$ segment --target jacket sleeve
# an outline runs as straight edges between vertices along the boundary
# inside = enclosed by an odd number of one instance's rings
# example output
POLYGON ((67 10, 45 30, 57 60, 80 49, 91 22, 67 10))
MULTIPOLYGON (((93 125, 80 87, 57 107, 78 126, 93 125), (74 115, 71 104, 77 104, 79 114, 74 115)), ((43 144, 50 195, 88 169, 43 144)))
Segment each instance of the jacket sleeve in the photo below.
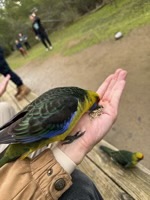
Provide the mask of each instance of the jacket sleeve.
POLYGON ((30 199, 35 200, 39 199, 42 200, 57 200, 72 184, 71 180, 71 176, 64 170, 56 160, 51 150, 47 149, 39 155, 32 160, 28 158, 24 160, 18 160, 14 162, 9 163, 0 168, 0 179, 1 177, 0 186, 0 196, 2 196, 4 200, 18 200, 22 199, 26 200, 30 199))

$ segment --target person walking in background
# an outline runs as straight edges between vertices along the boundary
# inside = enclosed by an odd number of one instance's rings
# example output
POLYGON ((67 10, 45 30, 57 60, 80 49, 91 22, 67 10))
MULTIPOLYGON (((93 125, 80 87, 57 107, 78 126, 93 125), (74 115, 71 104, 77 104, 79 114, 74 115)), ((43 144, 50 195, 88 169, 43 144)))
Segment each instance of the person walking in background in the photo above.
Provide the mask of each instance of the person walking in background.
POLYGON ((23 33, 19 33, 18 35, 20 43, 24 45, 26 48, 26 50, 29 50, 31 47, 28 41, 28 37, 27 36, 22 34, 23 33))
POLYGON ((25 95, 29 94, 29 93, 31 90, 25 85, 24 84, 21 78, 14 72, 13 71, 9 66, 5 59, 4 54, 4 52, 1 46, 0 48, 0 74, 1 74, 6 77, 9 74, 11 78, 10 78, 13 83, 17 86, 17 94, 16 92, 15 96, 17 99, 18 100, 22 100, 25 95))
POLYGON ((16 47, 19 52, 20 52, 22 56, 26 56, 27 54, 26 50, 24 49, 22 45, 19 41, 20 40, 15 40, 16 47))
POLYGON ((48 49, 52 50, 53 46, 52 48, 52 44, 49 38, 48 39, 48 35, 45 30, 45 29, 41 23, 41 21, 39 17, 37 17, 35 13, 32 13, 29 17, 32 23, 32 28, 36 36, 36 39, 40 39, 43 44, 46 48, 46 51, 50 50, 48 49))

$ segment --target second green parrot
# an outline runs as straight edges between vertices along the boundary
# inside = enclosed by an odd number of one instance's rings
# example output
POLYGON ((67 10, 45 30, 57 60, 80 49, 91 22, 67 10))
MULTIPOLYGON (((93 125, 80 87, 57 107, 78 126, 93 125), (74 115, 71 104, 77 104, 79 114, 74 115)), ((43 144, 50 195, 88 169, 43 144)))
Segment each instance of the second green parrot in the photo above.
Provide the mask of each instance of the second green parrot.
MULTIPOLYGON (((98 104, 100 99, 97 93, 89 90, 85 90, 77 87, 61 87, 52 89, 43 94, 27 106, 21 111, 12 119, 7 123, 3 125, 0 129, 0 144, 10 144, 0 155, 0 167, 6 163, 15 160, 20 157, 23 159, 31 153, 36 150, 53 142, 58 141, 70 139, 70 135, 67 139, 67 135, 68 136, 84 113, 88 111, 91 112, 101 107, 98 104)), ((73 138, 79 138, 83 133, 78 132, 73 138)))
POLYGON ((138 152, 132 152, 124 150, 117 150, 119 151, 112 150, 112 149, 105 146, 102 146, 101 144, 100 149, 103 151, 107 154, 116 162, 122 166, 126 168, 134 167, 138 162, 144 158, 144 155, 142 153, 138 152))

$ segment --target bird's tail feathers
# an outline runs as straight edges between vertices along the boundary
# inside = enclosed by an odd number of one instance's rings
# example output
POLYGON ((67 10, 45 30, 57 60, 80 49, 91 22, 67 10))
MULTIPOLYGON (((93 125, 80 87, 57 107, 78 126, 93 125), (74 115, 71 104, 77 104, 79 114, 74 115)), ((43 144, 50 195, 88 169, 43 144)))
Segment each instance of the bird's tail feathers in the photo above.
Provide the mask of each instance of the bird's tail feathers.
POLYGON ((112 155, 110 154, 114 152, 114 150, 112 150, 112 149, 105 146, 101 145, 99 148, 104 152, 108 154, 108 155, 112 155))
POLYGON ((23 111, 25 112, 21 112, 16 115, 9 121, 2 126, 1 125, 0 130, 2 130, 6 128, 15 122, 23 117, 24 117, 27 112, 28 111, 23 111))
POLYGON ((4 130, 3 132, 0 133, 0 144, 8 144, 15 143, 16 142, 14 138, 9 135, 5 134, 4 130))

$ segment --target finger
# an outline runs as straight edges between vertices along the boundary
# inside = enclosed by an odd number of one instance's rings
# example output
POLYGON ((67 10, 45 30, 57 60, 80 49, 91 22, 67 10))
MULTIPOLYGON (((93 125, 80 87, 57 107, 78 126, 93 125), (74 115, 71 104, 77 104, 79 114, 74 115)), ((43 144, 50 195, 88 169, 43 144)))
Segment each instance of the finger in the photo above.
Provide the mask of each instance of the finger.
MULTIPOLYGON (((0 93, 2 93, 4 90, 5 92, 5 90, 10 79, 10 75, 7 75, 0 84, 0 93)), ((1 95, 2 95, 2 94, 1 94, 1 95)))
POLYGON ((121 80, 119 81, 118 82, 115 86, 114 88, 114 92, 111 98, 111 102, 110 100, 111 106, 112 104, 114 108, 117 112, 119 104, 121 96, 122 96, 123 91, 125 87, 126 81, 125 80, 121 80))
POLYGON ((111 96, 110 95, 113 88, 117 81, 120 74, 123 70, 121 69, 117 69, 115 72, 113 77, 108 86, 106 92, 105 90, 105 94, 103 96, 103 101, 107 100, 108 102, 110 100, 111 96))
POLYGON ((125 80, 127 75, 127 71, 123 70, 121 70, 118 75, 117 80, 117 81, 120 80, 125 80))
POLYGON ((127 73, 125 70, 121 70, 123 71, 119 71, 121 72, 119 73, 116 81, 112 89, 111 88, 111 93, 110 91, 109 95, 110 101, 112 97, 115 93, 116 89, 116 86, 117 88, 120 82, 121 81, 126 79, 127 73))
POLYGON ((7 85, 10 79, 10 77, 7 77, 0 83, 2 88, 3 86, 5 88, 7 85))
POLYGON ((4 82, 8 82, 10 80, 11 76, 9 74, 5 77, 4 82))
POLYGON ((114 76, 112 73, 111 75, 107 77, 100 87, 98 88, 97 92, 100 96, 102 98, 110 83, 114 76))
POLYGON ((110 75, 111 76, 108 76, 99 88, 98 87, 97 93, 100 94, 100 95, 102 98, 107 89, 110 83, 113 79, 116 75, 117 77, 117 74, 123 69, 117 69, 115 73, 110 75))
POLYGON ((10 74, 7 74, 6 76, 7 78, 11 78, 10 74))

